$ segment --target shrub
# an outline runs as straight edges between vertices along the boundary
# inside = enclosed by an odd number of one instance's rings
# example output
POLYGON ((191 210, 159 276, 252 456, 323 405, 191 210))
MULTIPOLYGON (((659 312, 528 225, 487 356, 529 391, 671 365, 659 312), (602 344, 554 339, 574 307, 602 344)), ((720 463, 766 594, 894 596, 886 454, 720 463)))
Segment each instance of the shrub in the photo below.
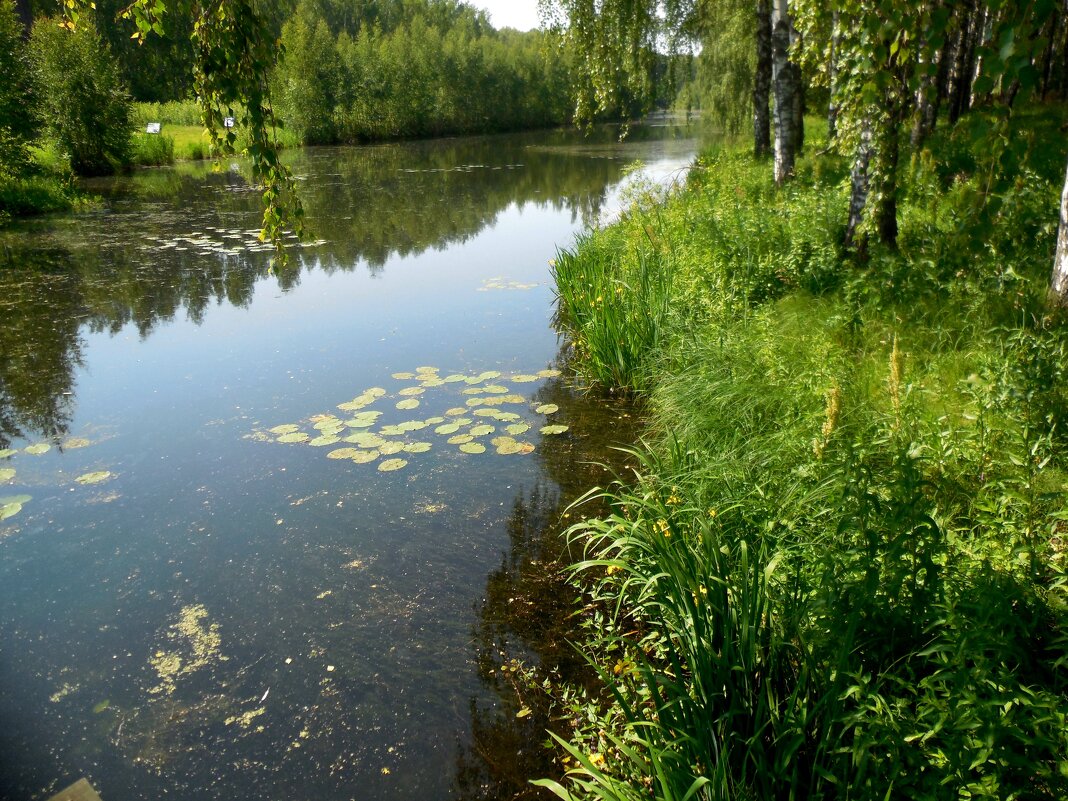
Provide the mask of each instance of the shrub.
POLYGON ((22 31, 22 25, 17 16, 11 0, 0 0, 0 75, 4 76, 0 84, 0 178, 22 175, 28 169, 29 159, 27 147, 33 136, 34 123, 32 113, 30 89, 30 71, 22 31))
POLYGON ((108 174, 128 161, 130 144, 130 102, 120 77, 118 64, 99 35, 85 25, 73 31, 62 27, 54 19, 42 18, 35 23, 31 36, 30 45, 41 122, 69 158, 71 167, 77 174, 88 175, 108 174))

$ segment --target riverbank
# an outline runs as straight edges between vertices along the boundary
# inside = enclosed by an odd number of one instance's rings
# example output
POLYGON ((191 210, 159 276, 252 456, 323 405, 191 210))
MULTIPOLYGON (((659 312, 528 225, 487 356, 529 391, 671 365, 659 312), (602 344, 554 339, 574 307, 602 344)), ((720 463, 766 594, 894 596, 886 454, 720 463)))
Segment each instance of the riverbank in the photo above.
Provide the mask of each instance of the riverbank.
POLYGON ((604 493, 614 512, 571 529, 572 545, 586 557, 574 567, 574 580, 586 597, 584 651, 602 672, 600 689, 559 688, 555 713, 572 731, 561 752, 574 798, 746 798, 1063 798, 1068 792, 1068 590, 1065 561, 1068 336, 1046 306, 1065 156, 1058 114, 1043 109, 1020 115, 1021 145, 1000 157, 1014 160, 1002 185, 971 130, 978 118, 934 139, 904 171, 899 252, 876 249, 860 264, 840 250, 847 205, 847 163, 825 150, 815 121, 795 180, 780 192, 772 184, 770 167, 739 151, 708 153, 697 162, 686 190, 662 199, 649 194, 614 226, 589 232, 555 262, 560 323, 571 339, 578 370, 605 386, 644 395, 651 415, 648 437, 634 452, 640 468, 604 493))

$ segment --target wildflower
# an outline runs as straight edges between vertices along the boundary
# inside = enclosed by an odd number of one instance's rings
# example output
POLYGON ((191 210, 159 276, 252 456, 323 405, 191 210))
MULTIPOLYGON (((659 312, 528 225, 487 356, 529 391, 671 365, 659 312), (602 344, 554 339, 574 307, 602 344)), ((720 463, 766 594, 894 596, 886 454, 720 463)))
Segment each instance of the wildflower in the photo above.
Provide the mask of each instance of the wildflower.
POLYGON ((668 506, 678 505, 681 503, 681 499, 673 491, 671 495, 667 498, 666 503, 668 506))
POLYGON ((708 510, 708 514, 710 519, 714 519, 716 517, 717 513, 715 509, 710 507, 708 510))
POLYGON ((607 575, 613 575, 622 569, 617 565, 609 565, 606 569, 607 575))
POLYGON ((594 752, 589 755, 589 759, 592 765, 597 768, 602 768, 605 764, 605 759, 603 755, 598 752, 594 752))
POLYGON ((667 538, 671 536, 671 531, 668 522, 664 519, 660 519, 657 521, 657 525, 661 532, 664 537, 667 538))

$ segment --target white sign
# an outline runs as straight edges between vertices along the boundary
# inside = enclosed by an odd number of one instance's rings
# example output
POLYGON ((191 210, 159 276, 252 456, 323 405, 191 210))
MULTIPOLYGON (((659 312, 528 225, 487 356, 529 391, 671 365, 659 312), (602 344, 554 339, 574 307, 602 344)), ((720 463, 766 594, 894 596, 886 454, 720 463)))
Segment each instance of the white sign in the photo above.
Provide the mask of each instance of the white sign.
POLYGON ((147 124, 145 129, 145 133, 150 134, 160 134, 161 130, 161 123, 157 122, 152 122, 147 124))
POLYGON ((235 124, 235 120, 233 116, 228 116, 224 118, 224 127, 229 128, 233 128, 235 124))

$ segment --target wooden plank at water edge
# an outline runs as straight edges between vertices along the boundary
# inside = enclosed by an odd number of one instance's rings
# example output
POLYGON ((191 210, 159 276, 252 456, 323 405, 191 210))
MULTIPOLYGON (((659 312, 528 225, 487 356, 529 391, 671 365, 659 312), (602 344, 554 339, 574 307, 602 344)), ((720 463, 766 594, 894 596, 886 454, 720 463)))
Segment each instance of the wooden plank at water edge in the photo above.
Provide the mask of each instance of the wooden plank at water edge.
POLYGON ((101 801, 100 797, 87 780, 83 778, 78 781, 64 790, 53 796, 49 801, 101 801))

